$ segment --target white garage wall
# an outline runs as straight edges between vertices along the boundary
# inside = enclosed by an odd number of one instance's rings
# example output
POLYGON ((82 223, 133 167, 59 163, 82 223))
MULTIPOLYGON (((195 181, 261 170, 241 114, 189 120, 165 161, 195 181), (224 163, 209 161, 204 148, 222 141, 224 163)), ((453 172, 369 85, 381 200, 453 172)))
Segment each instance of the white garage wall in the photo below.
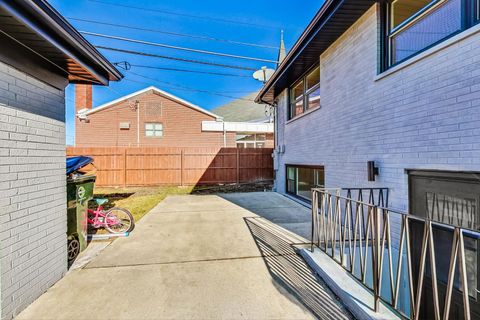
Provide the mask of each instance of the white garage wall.
POLYGON ((65 163, 65 109, 64 92, 26 75, 0 62, 0 239, 2 319, 11 319, 63 276, 67 269, 66 240, 66 196, 65 163))

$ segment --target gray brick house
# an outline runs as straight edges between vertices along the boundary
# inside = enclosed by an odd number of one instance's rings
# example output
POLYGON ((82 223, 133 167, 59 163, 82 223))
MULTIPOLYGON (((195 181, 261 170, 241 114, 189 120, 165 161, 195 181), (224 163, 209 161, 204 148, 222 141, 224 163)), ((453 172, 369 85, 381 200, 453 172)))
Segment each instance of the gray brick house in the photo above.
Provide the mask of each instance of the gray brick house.
POLYGON ((62 277, 67 269, 66 242, 66 187, 65 164, 65 95, 64 90, 68 83, 85 83, 108 85, 109 81, 121 79, 122 75, 57 12, 45 0, 26 1, 0 1, 0 201, 1 317, 6 320, 13 317, 62 277))
MULTIPOLYGON (((470 196, 475 209, 473 229, 478 230, 480 189, 478 174, 480 170, 480 23, 480 0, 443 0, 439 1, 399 0, 394 1, 348 0, 343 1, 327 0, 257 97, 256 101, 276 105, 276 149, 275 153, 276 187, 278 192, 309 202, 311 187, 389 187, 389 207, 422 215, 415 209, 426 201, 424 197, 431 190, 459 198, 470 196), (374 161, 380 172, 373 181, 368 181, 367 161, 374 161)), ((479 275, 478 240, 473 244, 472 278, 473 292, 480 289, 479 275)), ((471 297, 472 318, 480 314, 476 294, 471 297)))

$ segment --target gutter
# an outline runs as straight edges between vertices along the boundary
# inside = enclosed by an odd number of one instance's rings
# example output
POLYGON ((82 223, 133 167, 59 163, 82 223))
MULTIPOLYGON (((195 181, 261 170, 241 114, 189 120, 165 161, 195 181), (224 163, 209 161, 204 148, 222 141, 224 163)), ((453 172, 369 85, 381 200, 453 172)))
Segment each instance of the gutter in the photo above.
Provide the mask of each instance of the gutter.
POLYGON ((84 38, 49 4, 44 0, 18 1, 19 2, 0 0, 0 6, 20 20, 23 24, 35 32, 67 56, 75 60, 79 65, 96 78, 98 82, 104 85, 108 85, 108 81, 118 81, 122 79, 123 75, 98 51, 84 38))
POLYGON ((262 88, 255 99, 255 103, 266 103, 272 106, 272 102, 264 100, 264 96, 285 72, 292 64, 309 44, 316 35, 321 29, 324 24, 325 24, 344 2, 344 0, 327 0, 299 38, 292 49, 289 52, 286 57, 281 63, 272 76, 262 88), (325 19, 324 15, 326 15, 328 10, 332 8, 336 3, 336 5, 332 12, 325 19), (324 20, 320 26, 317 26, 323 18, 324 20), (315 29, 316 27, 316 31, 312 31, 315 29))

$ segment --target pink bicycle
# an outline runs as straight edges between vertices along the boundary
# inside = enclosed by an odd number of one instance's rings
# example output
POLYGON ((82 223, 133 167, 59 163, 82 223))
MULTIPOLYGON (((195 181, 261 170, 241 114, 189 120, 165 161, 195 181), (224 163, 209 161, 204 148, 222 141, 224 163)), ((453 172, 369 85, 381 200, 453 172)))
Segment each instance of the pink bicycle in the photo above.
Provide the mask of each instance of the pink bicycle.
POLYGON ((96 198, 94 200, 98 207, 94 210, 88 209, 88 216, 87 221, 89 226, 97 229, 99 228, 103 228, 110 232, 115 234, 122 233, 130 232, 135 228, 134 219, 132 215, 128 210, 121 208, 115 207, 105 211, 103 205, 107 203, 109 199, 104 199, 96 198))

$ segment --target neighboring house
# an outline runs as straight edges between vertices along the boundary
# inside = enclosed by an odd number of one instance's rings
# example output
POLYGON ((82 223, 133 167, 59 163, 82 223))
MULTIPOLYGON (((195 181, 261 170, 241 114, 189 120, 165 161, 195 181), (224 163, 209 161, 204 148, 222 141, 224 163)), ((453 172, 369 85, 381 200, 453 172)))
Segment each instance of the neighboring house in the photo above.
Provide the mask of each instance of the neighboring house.
POLYGON ((262 123, 224 122, 222 117, 155 87, 151 86, 92 109, 92 87, 87 85, 76 85, 76 107, 77 113, 75 146, 79 147, 112 146, 124 146, 187 147, 236 147, 237 130, 247 130, 247 132, 262 133, 273 129, 273 125, 262 123))
MULTIPOLYGON (((327 0, 257 97, 257 101, 277 106, 277 139, 275 156, 276 190, 309 202, 311 196, 310 189, 316 186, 335 187, 389 187, 389 202, 391 207, 425 217, 427 212, 416 209, 425 205, 432 194, 453 199, 457 203, 467 199, 474 209, 472 221, 458 221, 453 225, 465 227, 475 220, 474 229, 478 230, 480 218, 480 187, 478 175, 480 171, 480 26, 479 0, 444 0, 440 1, 398 0, 394 1, 352 0, 341 1, 327 0), (375 182, 367 180, 367 161, 374 161, 380 172, 375 182)), ((478 292, 480 258, 468 261, 471 272, 469 291, 478 292)), ((470 299, 471 319, 480 317, 479 303, 474 294, 470 299)), ((471 250, 474 258, 480 253, 477 241, 471 250)), ((438 248, 449 257, 450 251, 447 246, 438 248)), ((455 290, 454 295, 462 307, 462 297, 455 290)), ((439 277, 445 277, 445 269, 437 270, 439 277)), ((434 318, 426 307, 424 317, 434 318)), ((454 213, 459 220, 462 211, 454 213)))
MULTIPOLYGON (((264 124, 269 124, 273 122, 272 108, 268 105, 255 103, 254 100, 258 93, 259 92, 254 92, 240 99, 235 100, 225 105, 216 108, 211 111, 222 117, 227 122, 242 122, 264 124)), ((271 125, 266 126, 266 132, 237 132, 236 141, 237 147, 242 148, 273 148, 274 142, 273 126, 271 125)))
POLYGON ((53 8, 44 0, 0 1, 0 193, 1 319, 11 319, 43 293, 67 272, 67 209, 65 151, 65 88, 69 83, 79 82, 105 85, 123 76, 53 8))

